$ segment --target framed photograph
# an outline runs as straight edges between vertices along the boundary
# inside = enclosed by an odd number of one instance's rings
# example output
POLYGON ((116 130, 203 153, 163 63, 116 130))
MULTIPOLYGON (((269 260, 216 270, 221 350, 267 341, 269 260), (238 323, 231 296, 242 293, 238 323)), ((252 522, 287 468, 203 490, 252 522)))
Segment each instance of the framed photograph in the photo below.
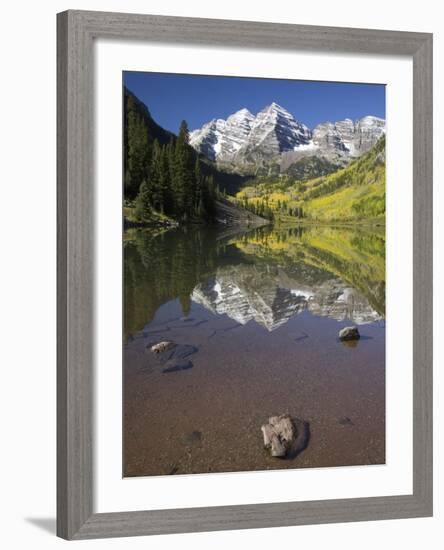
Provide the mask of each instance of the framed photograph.
POLYGON ((432 516, 432 38, 431 34, 77 11, 58 14, 58 536, 78 539, 432 516))

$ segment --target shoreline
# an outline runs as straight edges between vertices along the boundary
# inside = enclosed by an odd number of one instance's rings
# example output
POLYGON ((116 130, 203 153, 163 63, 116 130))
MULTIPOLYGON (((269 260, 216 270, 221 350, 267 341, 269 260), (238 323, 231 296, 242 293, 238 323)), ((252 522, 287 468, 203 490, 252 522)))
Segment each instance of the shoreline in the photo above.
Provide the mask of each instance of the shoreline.
POLYGON ((263 223, 253 223, 245 224, 241 222, 235 223, 224 223, 219 221, 215 223, 195 222, 182 223, 142 222, 132 222, 124 218, 123 229, 124 234, 129 230, 133 229, 140 230, 164 230, 194 228, 239 229, 240 231, 245 230, 250 230, 262 227, 270 227, 273 229, 285 229, 302 226, 311 227, 333 227, 381 229, 385 230, 386 224, 385 219, 372 221, 368 220, 356 222, 348 221, 322 221, 308 220, 291 223, 283 222, 285 223, 273 222, 268 220, 263 223))

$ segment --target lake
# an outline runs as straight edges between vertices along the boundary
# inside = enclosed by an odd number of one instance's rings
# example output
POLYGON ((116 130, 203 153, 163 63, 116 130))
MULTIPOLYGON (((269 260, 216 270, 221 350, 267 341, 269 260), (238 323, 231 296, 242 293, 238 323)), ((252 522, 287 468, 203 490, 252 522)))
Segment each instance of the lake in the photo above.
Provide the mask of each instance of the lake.
POLYGON ((124 350, 123 354, 124 404, 124 476, 138 476, 380 464, 385 463, 385 235, 382 228, 299 226, 287 228, 265 227, 242 232, 229 228, 197 227, 164 231, 129 229, 124 236, 124 350), (305 437, 299 453, 293 459, 273 459, 263 445, 261 427, 271 416, 287 413, 301 421, 305 437), (357 325, 362 339, 346 343, 337 339, 340 328, 357 325), (177 346, 170 353, 156 355, 149 348, 160 341, 173 341, 177 346))

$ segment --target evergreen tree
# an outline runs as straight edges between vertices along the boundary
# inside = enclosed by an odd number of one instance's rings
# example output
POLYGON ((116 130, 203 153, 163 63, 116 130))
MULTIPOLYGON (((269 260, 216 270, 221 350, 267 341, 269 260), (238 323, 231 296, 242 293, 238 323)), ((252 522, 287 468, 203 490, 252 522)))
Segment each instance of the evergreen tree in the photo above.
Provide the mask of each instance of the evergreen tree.
POLYGON ((162 211, 167 214, 171 213, 173 209, 173 200, 171 190, 171 181, 169 165, 169 146, 165 146, 161 148, 160 163, 160 185, 162 196, 162 211))
POLYGON ((125 195, 129 198, 134 198, 137 194, 142 181, 146 180, 149 174, 150 154, 150 149, 147 129, 142 118, 136 109, 134 99, 130 96, 127 102, 126 146, 125 165, 124 169, 125 173, 125 195))
POLYGON ((162 150, 157 140, 154 141, 153 152, 150 173, 150 177, 148 181, 148 186, 150 194, 150 199, 152 207, 157 211, 164 211, 163 192, 163 177, 162 154, 162 150))
POLYGON ((203 218, 205 215, 205 211, 203 201, 203 197, 202 188, 203 182, 200 164, 198 157, 196 157, 194 172, 195 185, 194 186, 195 190, 194 205, 194 210, 196 214, 199 218, 203 218))
POLYGON ((176 211, 175 184, 175 143, 171 140, 166 149, 166 162, 168 166, 168 175, 169 197, 169 202, 168 207, 165 211, 170 215, 174 215, 176 211))
POLYGON ((140 187, 135 203, 135 215, 137 220, 143 222, 148 222, 152 219, 151 200, 151 195, 150 191, 149 186, 146 181, 143 181, 140 187))
POLYGON ((215 209, 215 190, 214 179, 212 175, 204 178, 203 191, 203 197, 202 195, 203 202, 203 206, 206 217, 209 219, 214 215, 215 209))
POLYGON ((189 144, 189 136, 188 127, 186 121, 182 121, 175 147, 174 171, 173 188, 176 215, 179 219, 186 220, 193 214, 194 196, 195 191, 194 186, 195 181, 194 176, 193 158, 189 144))

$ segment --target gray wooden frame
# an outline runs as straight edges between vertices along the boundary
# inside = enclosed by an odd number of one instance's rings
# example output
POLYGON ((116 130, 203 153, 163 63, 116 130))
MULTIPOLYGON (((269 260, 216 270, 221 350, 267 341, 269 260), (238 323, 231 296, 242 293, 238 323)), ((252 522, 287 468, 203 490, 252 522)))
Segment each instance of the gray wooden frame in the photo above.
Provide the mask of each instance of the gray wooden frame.
POLYGON ((57 15, 58 75, 58 150, 58 279, 57 462, 57 532, 60 537, 74 539, 252 528, 432 516, 432 113, 432 34, 325 27, 80 11, 67 11, 57 15), (413 59, 413 125, 414 229, 413 236, 414 258, 413 405, 413 494, 396 496, 145 511, 102 513, 93 512, 93 284, 94 255, 93 116, 93 43, 96 38, 135 39, 153 42, 195 44, 257 48, 344 52, 408 56, 413 59))

